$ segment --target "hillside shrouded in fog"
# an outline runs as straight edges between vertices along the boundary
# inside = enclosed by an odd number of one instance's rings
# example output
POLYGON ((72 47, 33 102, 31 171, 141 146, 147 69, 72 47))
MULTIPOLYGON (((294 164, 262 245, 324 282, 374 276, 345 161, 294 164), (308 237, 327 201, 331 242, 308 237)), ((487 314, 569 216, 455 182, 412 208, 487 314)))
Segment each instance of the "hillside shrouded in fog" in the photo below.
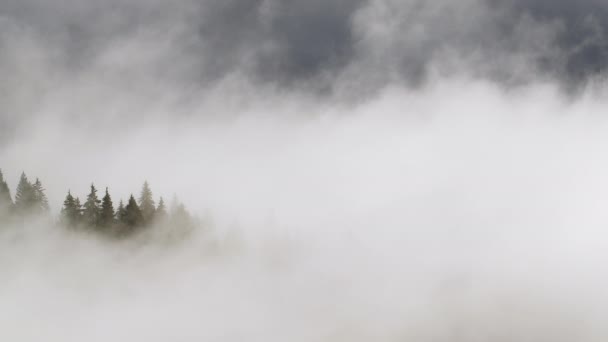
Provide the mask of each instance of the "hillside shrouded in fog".
POLYGON ((0 219, 0 244, 0 340, 14 341, 481 341, 605 341, 608 336, 603 320, 608 312, 608 153, 607 87, 608 5, 601 1, 487 0, 222 0, 142 1, 0 0, 0 219), (186 206, 179 207, 188 219, 180 221, 168 202, 176 193, 186 206), (167 218, 151 220, 151 213, 159 212, 160 196, 167 200, 167 218), (130 206, 129 216, 118 216, 119 200, 130 206), (6 188, 11 192, 11 206, 4 207, 6 188), (138 187, 148 181, 152 191, 138 187))

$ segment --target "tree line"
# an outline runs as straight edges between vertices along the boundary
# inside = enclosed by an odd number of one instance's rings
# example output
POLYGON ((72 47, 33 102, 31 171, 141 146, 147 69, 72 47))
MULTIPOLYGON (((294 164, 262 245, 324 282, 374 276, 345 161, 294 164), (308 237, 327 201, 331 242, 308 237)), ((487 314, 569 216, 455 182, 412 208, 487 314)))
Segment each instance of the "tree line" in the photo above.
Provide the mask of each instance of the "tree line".
MULTIPOLYGON (((158 204, 154 201, 153 193, 147 181, 142 186, 138 199, 131 194, 126 203, 121 199, 116 207, 107 187, 102 195, 98 194, 98 189, 92 183, 83 203, 79 197, 73 195, 71 191, 67 192, 57 223, 64 228, 92 231, 120 235, 128 235, 144 229, 153 225, 164 225, 172 227, 193 228, 195 222, 183 204, 174 198, 171 208, 167 208, 163 196, 159 198, 158 204)), ((49 203, 43 186, 39 178, 32 182, 22 172, 13 200, 10 189, 0 169, 0 222, 9 222, 18 218, 48 216, 50 211, 49 203)))

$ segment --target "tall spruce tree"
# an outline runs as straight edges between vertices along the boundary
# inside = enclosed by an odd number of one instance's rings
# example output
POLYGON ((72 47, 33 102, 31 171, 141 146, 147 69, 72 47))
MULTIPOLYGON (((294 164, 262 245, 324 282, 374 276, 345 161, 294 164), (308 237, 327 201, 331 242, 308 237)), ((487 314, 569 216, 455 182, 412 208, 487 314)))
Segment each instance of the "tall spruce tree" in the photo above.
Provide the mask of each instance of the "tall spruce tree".
POLYGON ((102 200, 101 211, 99 221, 99 226, 103 228, 110 228, 114 225, 115 219, 115 213, 112 200, 107 187, 106 188, 105 195, 102 200))
POLYGON ((126 210, 124 205, 123 200, 120 200, 119 205, 116 211, 116 218, 119 223, 124 224, 126 223, 126 210))
POLYGON ((147 181, 143 185, 140 196, 139 201, 139 208, 141 212, 143 219, 143 223, 150 223, 153 219, 156 209, 154 201, 152 192, 147 181))
POLYGON ((83 215, 84 223, 91 227, 96 227, 99 223, 101 213, 101 209, 100 205, 102 201, 98 199, 97 194, 97 190, 93 184, 91 186, 91 190, 83 206, 83 215))
POLYGON ((125 208, 125 215, 123 223, 130 227, 136 227, 141 225, 145 222, 141 211, 134 197, 131 195, 127 205, 125 208))
POLYGON ((21 175, 19 183, 17 187, 15 198, 15 206, 16 212, 22 215, 31 214, 34 208, 36 203, 36 199, 34 187, 29 181, 24 171, 21 175))
POLYGON ((33 190, 34 202, 34 206, 33 210, 37 213, 42 213, 50 211, 48 200, 43 186, 38 177, 35 182, 32 186, 33 190))
POLYGON ((81 217, 81 210, 79 200, 75 199, 69 190, 64 202, 63 207, 61 213, 61 219, 65 226, 74 227, 80 223, 81 217))
POLYGON ((0 220, 9 216, 12 211, 13 207, 13 203, 12 199, 8 185, 5 180, 1 170, 0 171, 0 220))
POLYGON ((164 201, 163 197, 160 197, 158 206, 157 207, 155 213, 155 218, 159 220, 165 220, 167 217, 167 210, 166 205, 164 201))
POLYGON ((83 207, 81 203, 81 201, 79 197, 76 197, 75 200, 75 207, 77 211, 78 215, 77 216, 77 223, 80 224, 83 222, 83 207))

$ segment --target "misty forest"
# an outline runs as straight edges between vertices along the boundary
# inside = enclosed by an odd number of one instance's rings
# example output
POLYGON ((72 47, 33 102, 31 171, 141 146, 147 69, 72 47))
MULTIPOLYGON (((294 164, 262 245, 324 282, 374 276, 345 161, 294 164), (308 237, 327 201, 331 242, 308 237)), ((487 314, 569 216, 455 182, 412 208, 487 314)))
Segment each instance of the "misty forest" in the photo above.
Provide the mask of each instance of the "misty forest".
MULTIPOLYGON (((180 203, 175 196, 169 210, 162 196, 159 198, 157 206, 148 182, 144 182, 138 200, 131 194, 127 201, 120 200, 116 209, 108 188, 100 194, 93 183, 84 201, 68 191, 62 206, 59 219, 55 221, 59 227, 90 232, 96 232, 112 236, 126 237, 153 225, 172 227, 174 231, 178 229, 184 234, 195 227, 195 221, 186 209, 184 204, 180 203)), ((30 219, 51 219, 50 207, 44 186, 38 178, 32 183, 24 173, 21 174, 19 182, 16 188, 14 202, 9 187, 0 169, 0 223, 9 226, 17 221, 26 221, 30 219)))
POLYGON ((0 342, 503 342, 608 342, 608 0, 0 0, 0 342))

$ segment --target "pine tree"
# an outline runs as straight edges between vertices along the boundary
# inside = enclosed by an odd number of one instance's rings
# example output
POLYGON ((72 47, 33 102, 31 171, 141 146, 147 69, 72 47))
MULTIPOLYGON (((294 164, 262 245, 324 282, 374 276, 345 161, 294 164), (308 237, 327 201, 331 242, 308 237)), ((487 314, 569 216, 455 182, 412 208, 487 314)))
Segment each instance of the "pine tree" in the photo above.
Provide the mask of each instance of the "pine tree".
POLYGON ((99 223, 100 216, 101 212, 101 206, 100 208, 101 201, 97 196, 97 191, 93 183, 91 186, 91 190, 88 196, 86 201, 83 206, 83 218, 85 223, 91 227, 96 227, 99 223))
POLYGON ((136 201, 132 194, 125 209, 125 215, 123 223, 130 227, 134 227, 139 226, 144 223, 144 219, 142 213, 136 201))
POLYGON ((83 220, 83 207, 79 198, 80 197, 76 197, 75 202, 75 206, 77 214, 77 224, 81 224, 83 220))
POLYGON ((0 220, 7 217, 12 212, 13 206, 13 202, 11 197, 10 190, 5 180, 1 170, 0 171, 0 220))
POLYGON ((33 210, 37 213, 43 213, 49 211, 49 205, 47 197, 45 193, 45 190, 41 183, 38 177, 35 182, 32 186, 33 190, 34 202, 34 206, 33 210))
POLYGON ((143 185, 141 193, 139 200, 139 207, 141 211, 143 218, 143 222, 147 224, 147 223, 151 222, 154 216, 156 210, 152 192, 147 181, 143 185))
POLYGON ((29 181, 25 173, 22 173, 20 179, 17 189, 15 197, 15 208, 18 213, 22 215, 30 214, 35 206, 36 200, 34 189, 33 185, 29 181))
POLYGON ((167 217, 167 211, 165 203, 163 197, 160 197, 159 203, 156 209, 155 214, 155 218, 159 220, 165 220, 167 217))
POLYGON ((73 227, 77 226, 80 222, 81 216, 81 212, 79 200, 73 197, 69 190, 64 202, 63 207, 61 212, 62 218, 63 223, 68 226, 73 227))
POLYGON ((107 228, 111 228, 114 223, 114 219, 115 213, 112 201, 107 188, 106 187, 105 195, 102 200, 101 212, 99 222, 100 227, 107 228))
POLYGON ((126 210, 124 205, 123 200, 120 200, 118 208, 116 212, 116 218, 119 223, 121 223, 125 224, 126 222, 126 210))

